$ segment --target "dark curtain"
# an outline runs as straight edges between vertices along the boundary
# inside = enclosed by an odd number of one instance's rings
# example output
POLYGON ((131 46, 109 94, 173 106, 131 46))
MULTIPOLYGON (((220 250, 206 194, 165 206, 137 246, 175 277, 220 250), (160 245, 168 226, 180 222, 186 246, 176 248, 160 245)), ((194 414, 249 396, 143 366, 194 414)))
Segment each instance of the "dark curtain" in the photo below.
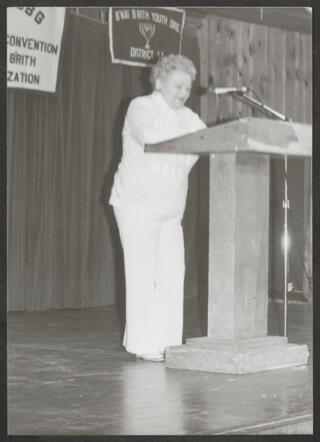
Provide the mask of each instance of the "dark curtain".
MULTIPOLYGON (((110 59, 108 33, 105 25, 67 13, 64 33, 56 94, 41 93, 19 90, 8 90, 8 157, 8 310, 42 310, 50 308, 76 308, 114 304, 123 306, 124 288, 122 253, 112 209, 107 203, 113 176, 121 155, 121 130, 126 109, 132 97, 151 92, 148 81, 149 69, 112 64, 110 59)), ((197 290, 198 278, 195 248, 197 242, 198 208, 197 191, 201 166, 195 167, 190 180, 191 184, 187 211, 184 224, 187 247, 186 296, 194 296, 197 290)), ((199 50, 193 36, 185 35, 184 53, 199 61, 199 50)), ((197 111, 199 99, 194 94, 189 104, 197 111)))

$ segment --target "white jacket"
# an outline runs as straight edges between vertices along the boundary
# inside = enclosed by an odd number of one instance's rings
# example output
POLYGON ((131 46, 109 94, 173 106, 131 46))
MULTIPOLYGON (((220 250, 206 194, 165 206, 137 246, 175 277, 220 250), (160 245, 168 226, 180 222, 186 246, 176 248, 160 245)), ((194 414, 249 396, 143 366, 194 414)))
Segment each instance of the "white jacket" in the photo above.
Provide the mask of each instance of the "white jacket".
POLYGON ((109 202, 113 205, 118 206, 127 203, 135 203, 141 205, 149 211, 165 216, 177 216, 182 217, 185 207, 188 184, 188 176, 192 167, 198 159, 197 155, 144 153, 144 144, 160 142, 202 129, 206 127, 205 123, 201 120, 197 114, 187 107, 174 111, 166 102, 160 93, 156 91, 149 95, 138 97, 132 100, 127 111, 122 134, 123 138, 123 150, 122 157, 116 172, 109 202))

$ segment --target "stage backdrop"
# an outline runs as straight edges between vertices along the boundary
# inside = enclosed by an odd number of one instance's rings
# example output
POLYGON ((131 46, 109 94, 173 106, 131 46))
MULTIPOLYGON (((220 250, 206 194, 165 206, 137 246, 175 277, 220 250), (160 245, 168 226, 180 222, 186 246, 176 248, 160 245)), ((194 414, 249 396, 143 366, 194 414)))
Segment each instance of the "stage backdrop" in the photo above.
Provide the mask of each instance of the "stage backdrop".
MULTIPOLYGON (((8 310, 43 310, 51 308, 76 308, 107 305, 116 303, 123 314, 124 286, 121 246, 112 210, 107 203, 114 173, 121 155, 121 130, 126 109, 131 98, 150 91, 148 79, 149 68, 125 66, 111 63, 106 25, 67 13, 64 32, 56 95, 10 89, 8 95, 8 310)), ((192 172, 188 206, 184 224, 187 243, 186 258, 187 269, 186 286, 186 297, 196 295, 199 276, 198 268, 207 275, 205 265, 201 267, 195 245, 198 241, 199 223, 200 218, 196 195, 201 165, 192 172)), ((199 65, 199 48, 193 32, 185 31, 181 52, 190 56, 199 65)), ((196 111, 199 103, 199 96, 193 95, 189 103, 196 111)))
MULTIPOLYGON (((266 104, 296 122, 312 124, 312 35, 253 23, 246 23, 245 13, 242 21, 212 15, 202 21, 200 51, 202 85, 206 85, 210 76, 214 87, 235 86, 250 86, 266 104)), ((288 189, 290 204, 288 216, 288 225, 291 242, 289 253, 289 268, 288 281, 292 283, 294 291, 298 294, 303 291, 304 297, 311 297, 311 286, 306 275, 312 276, 311 183, 311 160, 288 159, 288 189)), ((281 245, 283 230, 284 167, 283 160, 271 160, 270 199, 269 287, 270 297, 283 298, 283 251, 281 245)), ((253 115, 249 107, 226 95, 218 96, 212 94, 201 98, 201 116, 210 124, 220 119, 237 118, 253 115)))

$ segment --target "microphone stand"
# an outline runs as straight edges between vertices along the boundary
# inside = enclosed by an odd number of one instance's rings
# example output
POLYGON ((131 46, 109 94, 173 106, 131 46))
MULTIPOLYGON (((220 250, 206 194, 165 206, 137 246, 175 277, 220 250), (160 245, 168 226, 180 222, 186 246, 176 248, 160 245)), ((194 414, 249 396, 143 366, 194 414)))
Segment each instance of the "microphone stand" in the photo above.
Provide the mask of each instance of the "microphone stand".
MULTIPOLYGON (((284 216, 284 233, 283 231, 284 241, 283 245, 284 247, 284 336, 287 337, 287 307, 288 301, 287 297, 288 287, 288 248, 289 244, 288 237, 288 210, 290 207, 288 196, 287 171, 288 167, 288 159, 286 154, 284 157, 285 180, 284 185, 284 198, 283 202, 284 216)), ((261 102, 243 93, 234 91, 236 92, 229 92, 228 95, 231 95, 238 100, 243 102, 256 110, 257 110, 268 116, 268 115, 275 119, 286 121, 291 121, 284 115, 265 105, 261 102)))
POLYGON ((235 91, 236 92, 229 92, 228 95, 231 95, 238 100, 243 102, 256 110, 257 110, 265 114, 271 116, 269 115, 273 116, 273 118, 285 121, 290 121, 284 115, 265 105, 262 102, 255 99, 244 93, 239 92, 235 91))

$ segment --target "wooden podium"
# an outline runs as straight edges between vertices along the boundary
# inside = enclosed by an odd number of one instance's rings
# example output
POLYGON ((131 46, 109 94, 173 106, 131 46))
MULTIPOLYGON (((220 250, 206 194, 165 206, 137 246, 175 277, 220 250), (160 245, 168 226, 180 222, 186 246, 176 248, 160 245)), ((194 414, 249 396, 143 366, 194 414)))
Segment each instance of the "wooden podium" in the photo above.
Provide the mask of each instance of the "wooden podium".
POLYGON ((187 339, 186 345, 167 347, 165 355, 166 366, 171 368, 200 370, 225 373, 247 373, 306 364, 309 354, 307 345, 289 344, 286 337, 276 336, 267 336, 268 290, 269 195, 269 156, 281 156, 312 157, 312 131, 309 125, 259 118, 245 118, 218 125, 161 143, 146 145, 145 152, 210 155, 209 252, 208 337, 187 339))

